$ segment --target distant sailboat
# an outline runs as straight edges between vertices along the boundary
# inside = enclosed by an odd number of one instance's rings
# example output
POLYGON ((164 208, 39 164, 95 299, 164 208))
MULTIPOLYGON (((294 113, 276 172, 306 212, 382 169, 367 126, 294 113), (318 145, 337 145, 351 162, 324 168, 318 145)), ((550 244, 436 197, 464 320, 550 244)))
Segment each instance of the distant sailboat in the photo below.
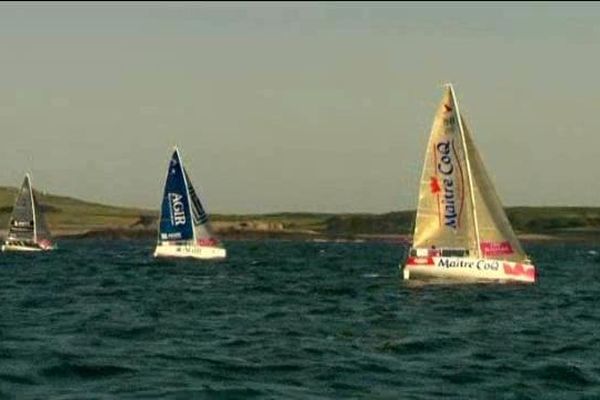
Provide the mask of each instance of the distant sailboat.
POLYGON ((26 174, 23 183, 19 192, 10 217, 9 228, 7 238, 2 247, 2 251, 34 251, 51 250, 55 249, 45 218, 32 187, 31 182, 30 175, 26 174))
POLYGON ((200 259, 218 259, 226 257, 226 250, 214 234, 207 215, 198 197, 183 165, 181 157, 177 148, 175 148, 169 163, 162 202, 157 245, 154 253, 154 257, 190 257, 200 259))
POLYGON ((471 135, 460 112, 452 85, 447 85, 444 96, 436 112, 427 150, 421 179, 413 242, 403 269, 404 279, 433 278, 450 278, 484 280, 536 282, 536 270, 524 252, 512 228, 476 148, 471 135))

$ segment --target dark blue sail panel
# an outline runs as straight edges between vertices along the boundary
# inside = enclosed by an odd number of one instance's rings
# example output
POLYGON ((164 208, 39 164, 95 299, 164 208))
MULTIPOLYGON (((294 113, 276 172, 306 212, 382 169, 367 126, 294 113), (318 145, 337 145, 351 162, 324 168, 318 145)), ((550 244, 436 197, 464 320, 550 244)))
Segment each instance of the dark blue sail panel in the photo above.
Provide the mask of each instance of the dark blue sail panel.
POLYGON ((194 239, 193 226, 184 175, 178 152, 174 151, 171 159, 169 165, 162 202, 159 239, 162 241, 182 241, 194 239))
POLYGON ((193 216, 194 220, 194 224, 197 225, 206 224, 208 221, 208 217, 201 203, 191 182, 184 167, 184 171, 188 185, 188 188, 192 205, 193 216))

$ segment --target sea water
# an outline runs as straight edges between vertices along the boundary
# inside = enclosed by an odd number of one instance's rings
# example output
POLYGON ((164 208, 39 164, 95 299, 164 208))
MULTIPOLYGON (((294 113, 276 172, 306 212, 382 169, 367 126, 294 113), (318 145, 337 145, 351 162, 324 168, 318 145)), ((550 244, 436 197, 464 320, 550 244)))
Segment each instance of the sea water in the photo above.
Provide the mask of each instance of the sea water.
POLYGON ((189 398, 242 399, 599 399, 600 391, 600 248, 590 244, 525 244, 539 270, 539 284, 521 284, 421 285, 403 281, 397 266, 404 256, 403 246, 387 243, 320 243, 281 241, 226 241, 229 258, 223 262, 161 261, 152 259, 153 241, 61 241, 58 252, 42 254, 0 254, 0 398, 37 399, 185 399, 189 398))

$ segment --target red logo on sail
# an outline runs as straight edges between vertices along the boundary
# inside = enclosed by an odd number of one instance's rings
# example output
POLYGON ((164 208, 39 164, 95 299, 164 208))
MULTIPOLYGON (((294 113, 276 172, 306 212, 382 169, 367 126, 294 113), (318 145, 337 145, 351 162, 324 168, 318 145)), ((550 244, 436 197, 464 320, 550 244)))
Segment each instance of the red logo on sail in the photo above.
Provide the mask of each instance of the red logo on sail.
POLYGON ((450 106, 446 104, 444 104, 445 111, 448 112, 452 112, 453 110, 454 109, 450 106))
POLYGON ((479 245, 484 256, 489 256, 506 255, 514 253, 512 247, 508 241, 499 242, 483 241, 479 245))
POLYGON ((431 177, 430 180, 430 185, 431 193, 434 194, 441 192, 441 189, 438 178, 436 177, 431 177))

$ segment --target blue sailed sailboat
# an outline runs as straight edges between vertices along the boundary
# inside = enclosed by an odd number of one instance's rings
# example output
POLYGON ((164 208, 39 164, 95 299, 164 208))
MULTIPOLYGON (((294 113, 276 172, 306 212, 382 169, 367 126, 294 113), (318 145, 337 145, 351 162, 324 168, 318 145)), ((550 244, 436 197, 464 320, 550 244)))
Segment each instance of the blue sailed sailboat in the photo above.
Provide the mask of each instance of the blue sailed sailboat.
POLYGON ((221 259, 226 257, 226 250, 214 234, 207 215, 183 165, 182 159, 179 150, 175 146, 168 168, 161 208, 157 245, 154 253, 154 257, 188 257, 200 259, 221 259))

